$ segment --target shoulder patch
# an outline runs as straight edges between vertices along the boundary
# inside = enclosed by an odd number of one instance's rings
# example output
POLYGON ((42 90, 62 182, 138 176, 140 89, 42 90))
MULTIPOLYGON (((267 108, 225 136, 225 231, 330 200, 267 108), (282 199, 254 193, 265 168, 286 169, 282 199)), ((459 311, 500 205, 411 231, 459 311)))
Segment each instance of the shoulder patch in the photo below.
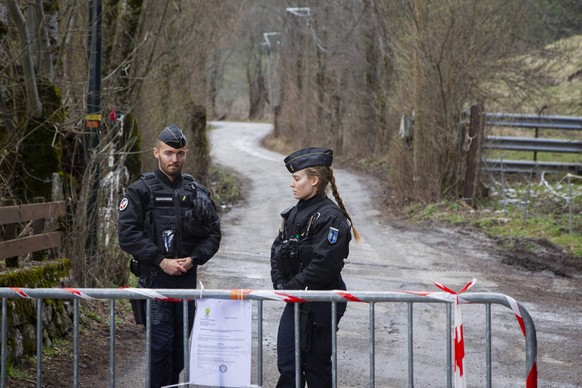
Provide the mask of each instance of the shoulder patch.
POLYGON ((337 242, 338 238, 339 231, 337 228, 331 227, 330 228, 327 237, 328 241, 332 244, 334 244, 337 242))
POLYGON ((127 208, 128 204, 128 199, 126 198, 124 198, 120 201, 119 206, 119 211, 123 211, 127 208))
POLYGON ((291 211, 295 206, 295 205, 289 207, 282 212, 280 214, 283 219, 287 219, 288 218, 291 211))

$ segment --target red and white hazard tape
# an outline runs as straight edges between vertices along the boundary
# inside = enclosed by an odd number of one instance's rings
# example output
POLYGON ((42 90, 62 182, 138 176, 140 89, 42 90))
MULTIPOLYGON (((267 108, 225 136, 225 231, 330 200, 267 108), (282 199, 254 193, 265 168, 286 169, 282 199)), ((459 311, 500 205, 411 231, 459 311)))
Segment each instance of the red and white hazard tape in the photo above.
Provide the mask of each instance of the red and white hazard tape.
POLYGON ((70 288, 63 288, 63 289, 80 298, 85 299, 96 299, 76 289, 70 288))
MULTIPOLYGON (((291 303, 300 303, 307 302, 309 301, 293 295, 280 291, 258 290, 252 290, 245 293, 247 294, 260 297, 265 299, 285 301, 291 303)), ((345 291, 341 290, 333 290, 335 293, 348 301, 357 302, 365 302, 351 294, 345 291)), ((231 294, 233 299, 239 299, 238 294, 233 291, 231 294)))
POLYGON ((17 293, 20 297, 25 298, 30 298, 30 297, 25 291, 20 288, 16 287, 10 287, 11 289, 17 293))
MULTIPOLYGON (((404 292, 450 302, 454 304, 454 357, 455 387, 465 387, 466 383, 464 365, 464 339, 460 305, 462 303, 470 303, 460 295, 476 284, 476 280, 474 279, 465 285, 461 290, 457 292, 439 283, 432 281, 436 286, 446 292, 430 292, 402 291, 404 292)), ((504 295, 507 300, 510 307, 515 315, 522 332, 526 337, 526 329, 520 312, 518 303, 511 297, 504 295)), ((535 360, 526 378, 526 388, 537 388, 537 368, 535 360)))
MULTIPOLYGON (((519 307, 518 303, 512 298, 508 296, 505 296, 520 326, 522 332, 525 337, 527 335, 526 328, 523 321, 519 307)), ((537 366, 535 360, 528 373, 526 380, 526 388, 536 388, 538 379, 537 366)))
MULTIPOLYGON (((466 376, 464 366, 464 339, 460 303, 470 303, 460 296, 469 289, 477 282, 473 279, 457 292, 439 283, 432 281, 436 286, 444 292, 410 291, 397 291, 406 294, 414 294, 444 301, 454 303, 454 379, 456 388, 466 387, 466 376)), ((266 299, 283 301, 293 303, 301 303, 309 301, 300 297, 281 291, 259 290, 240 290, 230 290, 232 299, 243 300, 247 295, 251 295, 266 299)), ((124 287, 123 290, 152 299, 177 302, 181 302, 184 300, 168 297, 152 289, 124 287)), ((505 296, 511 309, 514 313, 522 332, 526 337, 526 328, 517 302, 509 296, 505 296)), ((526 388, 537 388, 537 368, 535 359, 526 379, 526 388)), ((366 303, 347 291, 340 290, 334 290, 335 293, 347 301, 366 303)), ((96 299, 79 290, 69 288, 62 288, 80 299, 96 299)), ((10 287, 17 295, 23 298, 31 298, 24 289, 16 287, 10 287)), ((204 288, 201 284, 200 297, 203 297, 204 288)))
MULTIPOLYGON (((169 301, 181 302, 181 299, 171 298, 150 289, 125 287, 124 290, 136 294, 145 296, 151 299, 155 299, 169 301)), ((80 290, 72 288, 60 288, 81 299, 98 299, 91 296, 85 293, 80 290)), ((28 295, 26 291, 21 288, 15 287, 10 287, 17 295, 23 298, 32 299, 31 295, 28 295)))
POLYGON ((463 293, 473 286, 477 282, 474 277, 471 282, 467 283, 461 290, 457 292, 441 284, 434 281, 433 282, 437 287, 449 294, 454 295, 454 351, 453 349, 454 357, 454 386, 457 388, 466 388, 466 376, 464 366, 464 358, 465 354, 463 329, 460 305, 459 302, 459 295, 463 293))

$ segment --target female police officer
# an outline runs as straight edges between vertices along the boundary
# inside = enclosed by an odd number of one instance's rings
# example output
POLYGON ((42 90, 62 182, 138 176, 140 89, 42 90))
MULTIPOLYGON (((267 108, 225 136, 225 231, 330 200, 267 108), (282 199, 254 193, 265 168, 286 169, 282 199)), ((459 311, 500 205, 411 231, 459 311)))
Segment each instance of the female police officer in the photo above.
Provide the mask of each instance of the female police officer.
MULTIPOLYGON (((218 250, 221 238, 220 221, 213 203, 206 188, 194 181, 193 176, 181 173, 188 152, 186 138, 176 125, 170 125, 162 130, 158 137, 153 153, 158 162, 158 168, 152 173, 145 174, 127 188, 119 207, 119 243, 121 248, 133 256, 132 272, 139 277, 138 287, 187 289, 196 288, 196 267, 205 264, 218 250)), ((151 387, 155 388, 178 383, 180 373, 184 366, 182 304, 163 300, 153 300, 151 308, 152 333, 151 338, 151 387)), ((189 331, 192 326, 194 315, 194 302, 189 301, 189 331)))
MULTIPOLYGON (((275 289, 284 290, 296 290, 301 289, 318 290, 347 289, 340 273, 349 252, 352 223, 337 189, 332 169, 333 151, 329 149, 312 147, 296 151, 284 159, 286 167, 292 173, 291 190, 299 203, 281 213, 282 219, 280 231, 271 248, 271 277, 275 289), (325 194, 329 184, 337 205, 325 194)), ((331 357, 331 304, 326 302, 311 302, 301 304, 301 384, 319 388, 332 387, 331 357)), ((280 375, 277 388, 295 387, 294 324, 294 303, 287 303, 280 321, 277 342, 278 367, 280 375)), ((337 310, 337 322, 346 310, 346 303, 339 303, 337 310)), ((353 227, 354 237, 359 240, 359 233, 353 227)))

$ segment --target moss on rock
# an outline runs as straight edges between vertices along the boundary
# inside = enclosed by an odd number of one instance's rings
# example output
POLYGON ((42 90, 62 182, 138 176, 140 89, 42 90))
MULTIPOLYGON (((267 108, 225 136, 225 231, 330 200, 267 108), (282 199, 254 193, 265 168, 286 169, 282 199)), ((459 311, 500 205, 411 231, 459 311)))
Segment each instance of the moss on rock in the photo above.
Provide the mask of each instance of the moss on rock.
MULTIPOLYGON (((7 325, 8 332, 7 339, 8 361, 16 363, 24 356, 33 356, 36 351, 37 304, 35 299, 13 299, 7 299, 8 320, 7 325)), ((56 288, 67 282, 71 264, 69 259, 62 259, 49 262, 44 262, 33 267, 0 273, 0 287, 39 288, 56 288)), ((69 300, 53 299, 43 299, 42 311, 43 344, 51 344, 56 338, 60 338, 71 330, 72 323, 69 304, 69 300)))

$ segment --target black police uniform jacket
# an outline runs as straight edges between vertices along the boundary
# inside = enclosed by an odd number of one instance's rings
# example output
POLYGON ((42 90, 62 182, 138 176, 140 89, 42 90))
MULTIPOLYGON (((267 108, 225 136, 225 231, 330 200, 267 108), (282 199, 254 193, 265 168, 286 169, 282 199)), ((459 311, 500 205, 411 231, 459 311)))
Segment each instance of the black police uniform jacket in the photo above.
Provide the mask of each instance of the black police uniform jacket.
POLYGON ((196 266, 205 264, 218 250, 221 237, 220 222, 216 209, 205 188, 188 176, 189 182, 181 173, 172 183, 158 168, 154 173, 158 183, 153 191, 143 177, 127 187, 124 198, 119 207, 118 234, 120 247, 141 263, 140 267, 150 268, 150 272, 156 275, 156 286, 162 288, 196 288, 196 266), (205 209, 208 213, 207 232, 202 236, 193 236, 186 224, 192 223, 188 216, 201 201, 206 204, 205 209), (183 257, 193 257, 193 268, 179 276, 167 275, 158 266, 163 258, 180 258, 183 257), (174 230, 172 252, 166 252, 159 234, 166 229, 174 230))
POLYGON ((274 288, 289 289, 331 290, 346 287, 340 274, 349 252, 349 243, 351 239, 351 224, 342 210, 330 199, 321 195, 316 195, 308 200, 301 200, 293 207, 281 213, 282 219, 282 225, 271 249, 271 276, 274 288))

